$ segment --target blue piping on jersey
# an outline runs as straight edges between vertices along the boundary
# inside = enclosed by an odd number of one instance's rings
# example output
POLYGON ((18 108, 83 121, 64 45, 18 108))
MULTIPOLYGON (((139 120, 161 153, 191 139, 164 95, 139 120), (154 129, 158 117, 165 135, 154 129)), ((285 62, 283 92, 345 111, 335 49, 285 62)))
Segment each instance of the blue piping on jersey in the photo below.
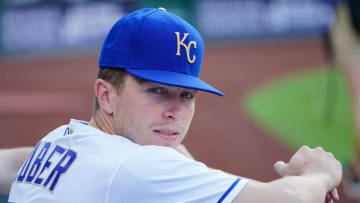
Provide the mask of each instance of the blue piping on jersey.
POLYGON ((85 125, 89 125, 88 122, 84 121, 79 121, 77 122, 81 123, 85 125))
POLYGON ((234 182, 222 196, 217 202, 217 203, 221 203, 227 196, 238 183, 240 180, 240 178, 237 178, 234 182))

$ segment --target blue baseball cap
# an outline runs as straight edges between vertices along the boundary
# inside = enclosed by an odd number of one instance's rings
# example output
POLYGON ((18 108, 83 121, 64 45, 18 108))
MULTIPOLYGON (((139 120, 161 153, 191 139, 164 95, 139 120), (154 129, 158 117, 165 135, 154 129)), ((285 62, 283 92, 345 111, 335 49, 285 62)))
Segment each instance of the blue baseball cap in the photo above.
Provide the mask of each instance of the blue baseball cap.
POLYGON ((204 49, 204 43, 202 38, 196 29, 184 20, 162 8, 157 9, 153 8, 144 8, 131 13, 117 21, 108 34, 105 40, 100 54, 99 65, 100 68, 123 68, 129 73, 137 77, 150 81, 167 85, 193 89, 204 91, 224 96, 224 94, 203 81, 199 79, 199 77, 204 49))

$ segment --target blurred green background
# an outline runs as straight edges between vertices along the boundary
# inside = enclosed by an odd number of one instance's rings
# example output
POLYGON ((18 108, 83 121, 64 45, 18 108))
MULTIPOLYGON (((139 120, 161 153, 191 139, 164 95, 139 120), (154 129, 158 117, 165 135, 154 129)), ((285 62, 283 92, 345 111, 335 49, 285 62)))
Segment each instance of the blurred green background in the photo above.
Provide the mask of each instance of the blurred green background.
POLYGON ((246 106, 251 116, 264 128, 271 132, 271 134, 288 144, 291 148, 295 149, 303 145, 308 145, 312 147, 320 146, 329 151, 333 152, 336 157, 344 163, 350 159, 354 153, 353 139, 354 131, 354 125, 353 116, 348 88, 341 71, 336 67, 325 67, 320 67, 315 71, 311 71, 299 73, 278 79, 260 86, 252 90, 247 97, 246 106))

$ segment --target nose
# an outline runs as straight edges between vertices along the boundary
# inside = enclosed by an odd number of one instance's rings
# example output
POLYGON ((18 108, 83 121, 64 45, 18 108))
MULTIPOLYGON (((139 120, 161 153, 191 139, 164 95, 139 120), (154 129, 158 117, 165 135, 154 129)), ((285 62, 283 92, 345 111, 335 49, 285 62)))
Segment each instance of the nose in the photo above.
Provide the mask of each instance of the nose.
POLYGON ((181 101, 177 100, 171 100, 173 101, 169 101, 168 105, 167 105, 162 114, 162 117, 165 119, 178 120, 181 116, 184 110, 183 104, 184 105, 181 101))
POLYGON ((174 121, 177 117, 174 112, 167 110, 166 109, 163 113, 163 118, 168 119, 174 119, 174 121))

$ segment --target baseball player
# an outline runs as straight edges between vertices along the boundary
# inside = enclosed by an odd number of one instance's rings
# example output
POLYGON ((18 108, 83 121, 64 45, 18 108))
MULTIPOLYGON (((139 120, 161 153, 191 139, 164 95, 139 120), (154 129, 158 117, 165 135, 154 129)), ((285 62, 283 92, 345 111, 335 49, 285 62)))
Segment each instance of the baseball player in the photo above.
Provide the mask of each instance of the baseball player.
POLYGON ((302 202, 311 203, 338 200, 336 190, 341 178, 341 164, 329 153, 320 148, 312 149, 303 146, 291 159, 289 163, 279 162, 275 163, 275 169, 283 178, 267 183, 257 182, 209 168, 205 165, 187 157, 177 151, 188 130, 194 113, 196 91, 204 91, 223 96, 223 93, 199 79, 199 75, 204 47, 203 41, 196 29, 180 18, 164 9, 153 9, 148 8, 138 10, 122 18, 113 26, 105 40, 99 60, 100 69, 95 84, 96 101, 93 115, 89 122, 72 119, 69 123, 54 130, 38 142, 28 158, 21 167, 11 187, 9 202, 21 203, 28 202, 81 202, 92 203, 107 202, 216 202, 302 202))
MULTIPOLYGON (((360 201, 360 121, 360 102, 359 98, 360 94, 360 29, 360 1, 356 0, 338 0, 339 2, 336 10, 337 12, 337 22, 329 32, 331 38, 330 45, 332 46, 334 54, 334 63, 337 63, 339 67, 341 67, 340 73, 342 73, 345 77, 351 97, 352 109, 354 113, 354 122, 356 126, 353 141, 355 149, 355 152, 352 158, 344 167, 344 175, 343 182, 344 194, 349 198, 360 201)), ((336 86, 330 86, 328 91, 336 91, 336 86)), ((328 98, 329 102, 331 100, 337 101, 333 98, 328 98)))

